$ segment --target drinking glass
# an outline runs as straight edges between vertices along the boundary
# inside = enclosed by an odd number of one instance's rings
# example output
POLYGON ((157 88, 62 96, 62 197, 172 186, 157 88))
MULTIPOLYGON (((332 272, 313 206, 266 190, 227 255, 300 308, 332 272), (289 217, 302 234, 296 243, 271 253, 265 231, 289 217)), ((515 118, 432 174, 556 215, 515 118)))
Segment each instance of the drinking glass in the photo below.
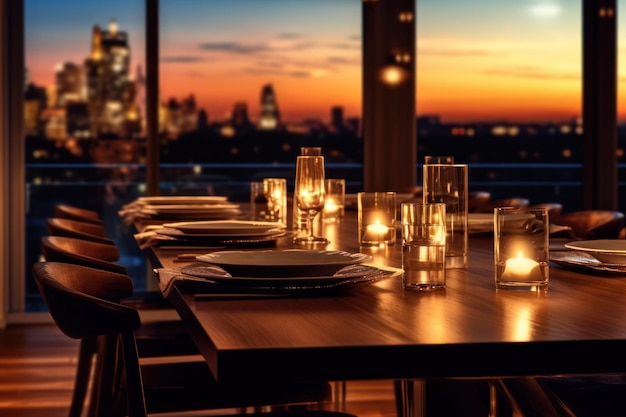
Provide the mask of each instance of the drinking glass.
POLYGON ((319 236, 315 236, 313 226, 315 217, 323 209, 325 200, 325 181, 324 156, 298 156, 296 162, 295 187, 294 197, 297 207, 303 212, 307 214, 307 218, 309 234, 306 236, 296 236, 293 242, 301 244, 325 244, 329 242, 326 238, 319 236))
POLYGON ((423 203, 446 203, 446 231, 447 235, 446 248, 446 268, 467 268, 468 264, 468 186, 468 164, 461 164, 442 163, 444 164, 423 164, 423 203))
MULTIPOLYGON (((295 190, 294 193, 294 200, 292 206, 293 215, 292 220, 292 226, 295 237, 302 236, 306 236, 310 233, 308 227, 308 216, 299 209, 295 201, 295 190)), ((322 156, 321 152, 322 148, 320 147, 301 147, 301 156, 322 156)), ((322 221, 322 216, 316 216, 314 224, 314 228, 321 231, 323 226, 322 221)))

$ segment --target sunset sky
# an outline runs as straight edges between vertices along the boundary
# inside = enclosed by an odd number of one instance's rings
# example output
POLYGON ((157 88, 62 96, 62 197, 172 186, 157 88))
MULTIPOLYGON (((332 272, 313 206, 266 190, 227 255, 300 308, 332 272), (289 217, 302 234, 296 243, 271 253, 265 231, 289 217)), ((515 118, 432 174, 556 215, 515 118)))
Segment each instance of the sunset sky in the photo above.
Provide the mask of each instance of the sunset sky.
MULTIPOLYGON (((225 119, 236 101, 247 102, 251 119, 257 120, 262 85, 273 84, 284 121, 297 121, 307 118, 330 119, 330 108, 338 104, 344 107, 346 117, 361 116, 361 0, 161 0, 161 46, 160 89, 163 102, 171 97, 182 99, 193 93, 200 107, 207 111, 211 120, 225 119)), ((417 26, 417 114, 439 114, 443 121, 560 121, 579 116, 581 112, 581 1, 560 0, 419 0, 417 26)), ((89 53, 92 27, 97 24, 104 29, 115 18, 121 30, 129 34, 134 69, 144 61, 144 0, 26 0, 26 63, 31 81, 39 85, 53 85, 55 65, 67 61, 81 64, 89 53)), ((620 108, 626 109, 626 99, 620 108)))

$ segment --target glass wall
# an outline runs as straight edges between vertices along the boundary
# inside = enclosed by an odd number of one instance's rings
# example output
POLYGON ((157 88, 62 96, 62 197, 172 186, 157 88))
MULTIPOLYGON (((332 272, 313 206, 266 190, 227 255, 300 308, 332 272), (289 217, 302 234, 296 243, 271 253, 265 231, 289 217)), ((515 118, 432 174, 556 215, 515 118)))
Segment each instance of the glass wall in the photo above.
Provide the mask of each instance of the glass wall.
MULTIPOLYGON (((302 146, 321 146, 328 163, 361 163, 362 143, 360 139, 361 91, 361 2, 357 0, 323 0, 319 1, 283 0, 192 1, 162 0, 160 4, 160 91, 162 99, 161 176, 164 193, 204 193, 227 194, 234 200, 248 199, 248 182, 271 176, 288 177, 291 189, 294 161, 302 146)), ((355 190, 361 181, 359 166, 352 185, 355 190)))
POLYGON ((145 17, 143 0, 80 1, 76 0, 24 0, 24 47, 26 78, 24 89, 25 179, 27 205, 26 216, 26 311, 36 311, 41 308, 39 293, 29 275, 30 266, 40 258, 39 244, 41 236, 47 235, 46 219, 54 216, 55 204, 68 204, 96 210, 109 226, 108 235, 115 240, 122 252, 122 262, 137 279, 138 288, 145 287, 145 265, 132 238, 132 229, 119 225, 118 209, 140 192, 145 181, 143 165, 145 156, 143 71, 145 67, 145 17))
MULTIPOLYGON (((268 176, 287 177, 292 188, 294 160, 301 146, 321 146, 328 162, 327 175, 347 178, 348 193, 359 191, 362 185, 362 2, 358 0, 160 0, 159 91, 160 190, 164 194, 220 194, 239 202, 247 199, 249 181, 268 176)), ((470 163, 470 188, 490 191, 494 198, 532 195, 531 203, 562 201, 567 212, 582 208, 582 49, 581 2, 520 2, 512 1, 416 0, 417 137, 419 163, 425 155, 453 155, 457 161, 470 163)), ((138 290, 146 288, 146 265, 132 237, 133 228, 119 223, 118 209, 145 192, 146 141, 145 136, 145 0, 24 0, 24 39, 26 80, 24 91, 26 222, 26 272, 39 257, 39 238, 46 234, 45 222, 57 203, 74 204, 99 211, 109 226, 138 290)), ((27 311, 40 308, 38 290, 26 276, 27 311)), ((626 163, 621 149, 618 161, 626 163)))
MULTIPOLYGON (((302 146, 322 146, 328 162, 328 175, 345 177, 355 192, 362 182, 360 124, 361 102, 361 2, 357 0, 325 0, 308 2, 276 0, 199 1, 165 0, 160 2, 159 58, 159 94, 160 186, 162 194, 226 194, 232 201, 247 200, 249 181, 268 176, 288 177, 291 188, 295 159, 302 146)), ((128 268, 138 292, 148 289, 145 261, 134 240, 132 226, 121 224, 118 212, 123 205, 146 193, 146 75, 145 1, 25 0, 25 66, 27 73, 24 95, 27 208, 26 219, 26 271, 40 258, 39 241, 46 233, 46 219, 53 216, 53 206, 62 203, 84 207, 100 212, 123 256, 120 262, 128 268)), ((38 291, 26 272, 26 311, 43 309, 38 291)))
POLYGON ((581 1, 549 2, 418 0, 417 5, 417 73, 418 161, 423 161, 423 155, 453 154, 457 161, 471 163, 470 184, 472 188, 490 191, 495 198, 533 195, 531 203, 560 201, 568 211, 579 209, 582 202, 582 126, 582 64, 581 1))

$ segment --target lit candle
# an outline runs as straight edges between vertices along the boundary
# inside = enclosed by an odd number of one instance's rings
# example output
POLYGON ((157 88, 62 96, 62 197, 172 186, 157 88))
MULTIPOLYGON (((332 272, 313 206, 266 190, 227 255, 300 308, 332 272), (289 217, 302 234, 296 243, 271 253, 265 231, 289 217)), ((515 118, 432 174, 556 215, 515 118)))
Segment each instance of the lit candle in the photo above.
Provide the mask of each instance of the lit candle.
POLYGON ((523 257, 522 253, 518 251, 518 257, 507 259, 504 270, 502 274, 502 279, 508 281, 541 281, 543 278, 539 263, 531 259, 523 257))
POLYGON ((366 229, 366 239, 372 241, 376 241, 381 242, 385 240, 385 237, 390 228, 380 223, 378 219, 373 224, 369 224, 366 229))
POLYGON ((324 208, 324 212, 327 214, 331 215, 335 215, 339 212, 339 207, 331 197, 327 197, 324 208))
POLYGON ((282 192, 279 190, 274 190, 272 194, 272 198, 276 200, 276 201, 280 201, 282 198, 282 192))

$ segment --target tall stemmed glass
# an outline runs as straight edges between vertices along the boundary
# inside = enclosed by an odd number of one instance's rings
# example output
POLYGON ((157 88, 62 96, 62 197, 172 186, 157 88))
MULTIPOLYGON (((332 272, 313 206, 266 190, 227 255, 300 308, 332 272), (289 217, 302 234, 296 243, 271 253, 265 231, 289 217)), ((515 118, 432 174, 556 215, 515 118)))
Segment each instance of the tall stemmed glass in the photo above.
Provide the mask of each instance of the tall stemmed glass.
POLYGON ((324 156, 298 156, 296 163, 295 186, 294 198, 298 208, 307 215, 308 228, 309 232, 308 236, 298 236, 294 238, 294 242, 300 244, 325 244, 329 243, 326 238, 314 235, 314 218, 323 209, 325 200, 325 192, 324 181, 325 177, 324 160, 324 156))

